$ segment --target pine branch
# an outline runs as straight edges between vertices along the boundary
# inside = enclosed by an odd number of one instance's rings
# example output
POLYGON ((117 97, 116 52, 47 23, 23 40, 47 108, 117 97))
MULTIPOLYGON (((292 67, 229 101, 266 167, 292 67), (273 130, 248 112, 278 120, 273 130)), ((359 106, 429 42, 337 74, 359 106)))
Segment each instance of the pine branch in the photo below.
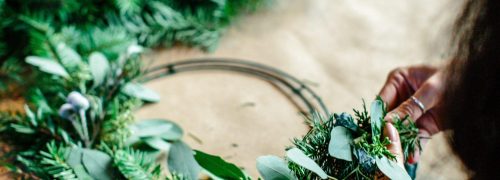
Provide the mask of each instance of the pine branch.
POLYGON ((39 154, 41 158, 40 164, 41 168, 45 171, 46 174, 55 179, 68 180, 74 180, 78 179, 73 170, 69 165, 65 162, 67 154, 69 153, 69 149, 66 148, 61 145, 57 146, 53 140, 52 142, 48 143, 46 147, 46 151, 41 151, 39 154))
POLYGON ((126 150, 120 150, 116 150, 113 154, 114 164, 119 170, 122 174, 124 176, 128 179, 132 180, 155 179, 159 179, 161 170, 159 165, 156 165, 155 160, 149 157, 145 154, 139 151, 134 150, 130 149, 126 150))

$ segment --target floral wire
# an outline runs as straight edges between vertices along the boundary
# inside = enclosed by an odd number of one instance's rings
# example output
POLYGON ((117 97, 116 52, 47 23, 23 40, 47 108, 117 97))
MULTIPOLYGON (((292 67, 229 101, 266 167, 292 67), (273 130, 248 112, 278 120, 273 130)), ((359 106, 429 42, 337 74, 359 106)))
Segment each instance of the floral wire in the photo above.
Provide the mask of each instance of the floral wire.
POLYGON ((142 82, 146 82, 155 79, 176 74, 182 72, 202 70, 224 70, 244 73, 257 76, 272 83, 277 82, 281 83, 299 97, 303 103, 309 108, 309 115, 318 110, 312 105, 313 103, 304 96, 303 91, 308 92, 313 97, 327 116, 329 113, 325 104, 315 92, 302 82, 296 78, 282 71, 268 66, 244 60, 238 59, 214 58, 203 58, 201 59, 196 59, 186 60, 165 65, 154 67, 145 71, 145 76, 142 80, 142 82), (300 87, 295 87, 292 83, 296 83, 300 87), (154 73, 159 71, 161 73, 154 73))

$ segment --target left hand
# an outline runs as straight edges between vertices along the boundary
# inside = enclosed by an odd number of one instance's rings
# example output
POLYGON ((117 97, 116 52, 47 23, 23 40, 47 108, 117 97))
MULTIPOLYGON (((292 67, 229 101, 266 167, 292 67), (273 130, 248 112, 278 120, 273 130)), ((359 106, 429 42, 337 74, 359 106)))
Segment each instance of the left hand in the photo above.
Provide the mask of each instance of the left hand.
MULTIPOLYGON (((384 119, 388 122, 392 122, 392 118, 395 116, 403 117, 409 115, 411 119, 415 121, 419 130, 419 136, 423 136, 428 137, 440 131, 439 124, 436 114, 439 111, 440 97, 443 91, 443 78, 441 70, 437 68, 428 66, 412 66, 414 67, 398 68, 390 73, 385 84, 379 94, 383 100, 387 102, 388 110, 390 111, 384 119), (411 97, 415 97, 424 105, 425 109, 421 109, 411 97)), ((383 134, 391 140, 391 144, 387 148, 398 157, 398 163, 402 164, 404 161, 399 134, 391 123, 386 123, 383 134)), ((417 148, 415 153, 407 159, 408 163, 417 163, 420 153, 417 148)), ((421 141, 422 146, 426 144, 427 138, 421 141)))

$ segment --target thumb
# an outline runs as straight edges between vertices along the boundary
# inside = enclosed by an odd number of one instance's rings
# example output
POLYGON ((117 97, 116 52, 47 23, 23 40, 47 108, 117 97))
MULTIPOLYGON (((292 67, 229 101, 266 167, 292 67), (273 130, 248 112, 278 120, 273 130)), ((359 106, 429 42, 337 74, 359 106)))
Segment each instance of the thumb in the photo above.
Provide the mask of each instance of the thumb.
POLYGON ((391 142, 389 145, 387 145, 388 150, 394 155, 396 156, 397 164, 404 168, 404 159, 402 149, 402 147, 399 134, 397 130, 392 124, 393 123, 385 123, 384 130, 383 134, 384 134, 385 137, 388 137, 391 142))

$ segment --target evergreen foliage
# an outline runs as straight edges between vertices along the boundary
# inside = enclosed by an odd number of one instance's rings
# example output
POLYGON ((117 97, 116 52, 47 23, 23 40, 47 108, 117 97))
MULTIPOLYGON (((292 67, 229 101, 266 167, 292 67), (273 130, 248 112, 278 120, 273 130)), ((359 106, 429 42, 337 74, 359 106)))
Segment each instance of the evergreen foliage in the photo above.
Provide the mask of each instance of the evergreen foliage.
POLYGON ((19 1, 15 0, 0 0, 0 7, 0 68, 0 90, 6 91, 9 89, 7 84, 22 83, 18 75, 30 70, 24 66, 23 60, 27 55, 48 56, 54 49, 48 46, 47 39, 55 42, 60 40, 84 57, 96 51, 106 54, 111 59, 116 59, 117 54, 132 42, 151 48, 160 46, 169 47, 178 43, 211 51, 215 49, 220 38, 227 27, 240 15, 254 10, 264 4, 266 0, 189 0, 185 1, 167 0, 77 0, 67 0, 63 1, 53 0, 42 1, 36 0, 19 1))
MULTIPOLYGON (((139 84, 139 80, 144 70, 141 54, 144 48, 140 44, 150 47, 171 44, 180 40, 186 43, 199 41, 208 47, 210 41, 202 39, 193 40, 189 38, 199 38, 197 32, 209 29, 198 24, 199 19, 187 19, 188 9, 211 8, 218 7, 214 5, 190 6, 200 2, 193 1, 194 4, 176 4, 172 2, 148 1, 133 1, 138 4, 125 4, 132 1, 56 1, 27 1, 22 3, 8 0, 2 6, 0 16, 6 17, 6 21, 0 23, 5 28, 0 30, 1 42, 10 46, 3 46, 0 50, 3 63, 0 69, 0 77, 8 77, 8 81, 1 80, 5 84, 14 81, 31 85, 22 95, 26 101, 25 111, 20 113, 0 112, 0 139, 11 147, 11 151, 2 154, 2 161, 9 161, 8 165, 21 177, 49 179, 184 179, 183 172, 166 174, 166 169, 159 167, 160 154, 167 153, 169 144, 179 142, 182 136, 182 130, 161 126, 151 129, 131 129, 131 125, 136 121, 132 112, 144 102, 158 101, 158 95, 139 84), (181 34, 185 31, 196 32, 190 37, 181 34), (110 159, 113 167, 108 167, 106 159, 110 159), (149 146, 147 151, 142 148, 141 144, 149 146), (140 27, 138 31, 133 31, 132 27, 140 27), (137 138, 137 134, 150 134, 137 138), (23 37, 15 39, 14 34, 23 37), (110 169, 109 173, 103 169, 110 169)), ((186 156, 193 156, 193 151, 188 147, 176 152, 186 156)), ((199 167, 198 161, 191 165, 199 167)), ((222 25, 214 25, 218 28, 222 29, 222 25)), ((172 123, 167 121, 153 121, 157 122, 172 123)), ((207 9, 206 13, 216 11, 207 9)), ((9 85, 4 85, 6 89, 10 89, 9 85)))

